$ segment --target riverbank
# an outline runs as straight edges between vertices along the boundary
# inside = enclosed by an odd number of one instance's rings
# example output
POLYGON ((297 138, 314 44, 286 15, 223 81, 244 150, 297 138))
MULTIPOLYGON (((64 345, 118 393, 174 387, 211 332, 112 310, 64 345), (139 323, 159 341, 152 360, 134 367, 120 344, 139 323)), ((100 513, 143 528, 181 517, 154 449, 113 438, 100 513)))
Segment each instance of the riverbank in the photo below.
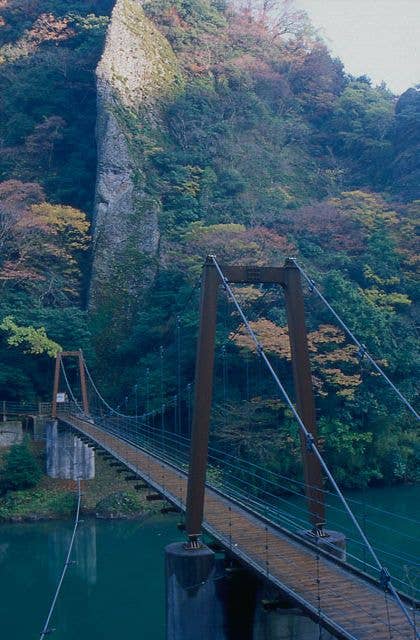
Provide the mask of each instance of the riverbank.
MULTIPOLYGON (((131 472, 118 473, 116 467, 110 465, 109 461, 96 454, 95 465, 95 479, 82 481, 82 514, 104 519, 144 519, 160 511, 162 502, 147 502, 147 489, 136 490, 134 486, 136 482, 125 479, 131 472)), ((49 478, 45 473, 45 445, 41 442, 31 442, 29 445, 43 472, 41 479, 34 488, 12 491, 0 497, 0 522, 31 522, 70 518, 74 513, 77 485, 75 481, 49 478)), ((0 451, 0 472, 3 465, 7 449, 0 451)))

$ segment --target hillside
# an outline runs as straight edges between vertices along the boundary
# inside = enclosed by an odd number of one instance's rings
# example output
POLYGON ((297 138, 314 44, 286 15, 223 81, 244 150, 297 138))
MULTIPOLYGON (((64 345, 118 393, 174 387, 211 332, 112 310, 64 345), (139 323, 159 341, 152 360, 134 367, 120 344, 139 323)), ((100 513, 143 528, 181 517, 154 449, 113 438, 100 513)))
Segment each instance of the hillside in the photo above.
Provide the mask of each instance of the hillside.
MULTIPOLYGON (((67 348, 84 348, 108 392, 123 398, 150 371, 151 397, 159 388, 160 346, 165 348, 165 366, 169 373, 177 355, 168 334, 176 314, 181 314, 183 344, 192 347, 196 329, 195 284, 205 254, 216 253, 221 261, 281 264, 286 256, 294 255, 312 270, 330 301, 344 314, 353 330, 385 367, 392 380, 412 399, 415 392, 416 358, 415 308, 416 270, 415 224, 419 213, 420 92, 412 87, 398 99, 384 87, 373 87, 367 77, 349 78, 303 15, 286 4, 275 16, 254 4, 253 12, 224 0, 192 0, 42 1, 4 0, 0 4, 0 207, 1 287, 0 320, 11 315, 20 326, 45 327, 50 338, 67 348), (87 221, 92 223, 90 240, 87 221)), ((321 309, 311 301, 308 316, 321 429, 328 438, 331 458, 347 484, 414 479, 416 460, 415 426, 369 371, 361 370, 357 356, 321 309)), ((239 447, 249 455, 261 450, 269 426, 280 421, 284 428, 268 463, 278 469, 277 453, 283 451, 283 465, 296 469, 299 453, 287 450, 287 437, 296 442, 296 432, 283 407, 268 403, 259 431, 249 436, 250 415, 240 415, 242 355, 249 349, 239 333, 229 344, 229 377, 238 406, 232 407, 232 431, 220 435, 222 446, 239 447)), ((3 330, 0 346, 0 398, 49 395, 49 356, 28 357, 23 351, 31 342, 22 338, 20 350, 11 347, 3 330)), ((280 346, 270 346, 280 371, 287 377, 289 354, 281 347, 285 315, 276 295, 269 292, 261 303, 262 291, 250 288, 242 295, 266 344, 278 332, 280 346)), ((239 323, 226 311, 217 342, 220 348, 239 323)), ((182 362, 182 384, 192 380, 194 359, 191 347, 182 362)), ((164 398, 174 397, 178 381, 167 375, 164 398)))

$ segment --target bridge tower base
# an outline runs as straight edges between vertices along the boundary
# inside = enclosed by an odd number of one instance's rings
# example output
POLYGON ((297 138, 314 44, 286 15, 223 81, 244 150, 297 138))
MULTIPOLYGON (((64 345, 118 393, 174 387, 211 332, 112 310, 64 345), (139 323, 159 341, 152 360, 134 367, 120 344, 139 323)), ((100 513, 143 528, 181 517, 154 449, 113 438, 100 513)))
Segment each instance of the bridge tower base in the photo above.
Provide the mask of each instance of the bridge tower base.
POLYGON ((332 530, 326 529, 324 531, 324 537, 314 536, 311 532, 303 531, 300 532, 302 536, 320 549, 341 560, 346 562, 346 538, 344 533, 332 530))
POLYGON ((218 593, 218 583, 215 553, 206 547, 196 550, 188 550, 183 543, 174 543, 167 546, 165 550, 166 585, 166 640, 226 640, 224 629, 223 601, 218 593))

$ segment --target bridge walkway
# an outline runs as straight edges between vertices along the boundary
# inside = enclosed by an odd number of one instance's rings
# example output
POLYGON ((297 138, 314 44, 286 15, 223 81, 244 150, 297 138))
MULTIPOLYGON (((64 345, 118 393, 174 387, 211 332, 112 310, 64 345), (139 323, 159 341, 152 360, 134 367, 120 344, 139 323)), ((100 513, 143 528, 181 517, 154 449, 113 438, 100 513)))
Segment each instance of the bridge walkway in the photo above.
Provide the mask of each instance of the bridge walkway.
MULTIPOLYGON (((413 631, 395 601, 366 576, 337 561, 331 560, 283 530, 273 526, 248 511, 246 507, 208 487, 205 499, 204 528, 220 542, 222 546, 280 590, 294 604, 300 607, 313 619, 339 638, 350 640, 388 640, 392 639, 413 640, 413 631)), ((187 476, 185 472, 161 461, 156 457, 85 420, 68 414, 59 416, 60 421, 74 428, 93 440, 137 474, 175 505, 184 510, 187 487, 187 476)))

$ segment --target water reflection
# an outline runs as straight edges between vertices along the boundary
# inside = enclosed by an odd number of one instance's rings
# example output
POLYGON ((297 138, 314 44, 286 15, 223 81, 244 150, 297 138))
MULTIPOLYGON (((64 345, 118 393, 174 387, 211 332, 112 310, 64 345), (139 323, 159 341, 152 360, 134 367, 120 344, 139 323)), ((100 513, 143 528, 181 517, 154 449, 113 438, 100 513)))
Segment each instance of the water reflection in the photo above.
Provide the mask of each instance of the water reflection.
MULTIPOLYGON (((96 531, 96 522, 92 520, 80 524, 78 530, 74 543, 71 562, 72 562, 72 573, 89 585, 95 585, 97 581, 97 554, 96 531)), ((72 533, 70 529, 63 530, 62 525, 48 532, 48 562, 50 579, 53 581, 60 575, 69 546, 72 533)))

